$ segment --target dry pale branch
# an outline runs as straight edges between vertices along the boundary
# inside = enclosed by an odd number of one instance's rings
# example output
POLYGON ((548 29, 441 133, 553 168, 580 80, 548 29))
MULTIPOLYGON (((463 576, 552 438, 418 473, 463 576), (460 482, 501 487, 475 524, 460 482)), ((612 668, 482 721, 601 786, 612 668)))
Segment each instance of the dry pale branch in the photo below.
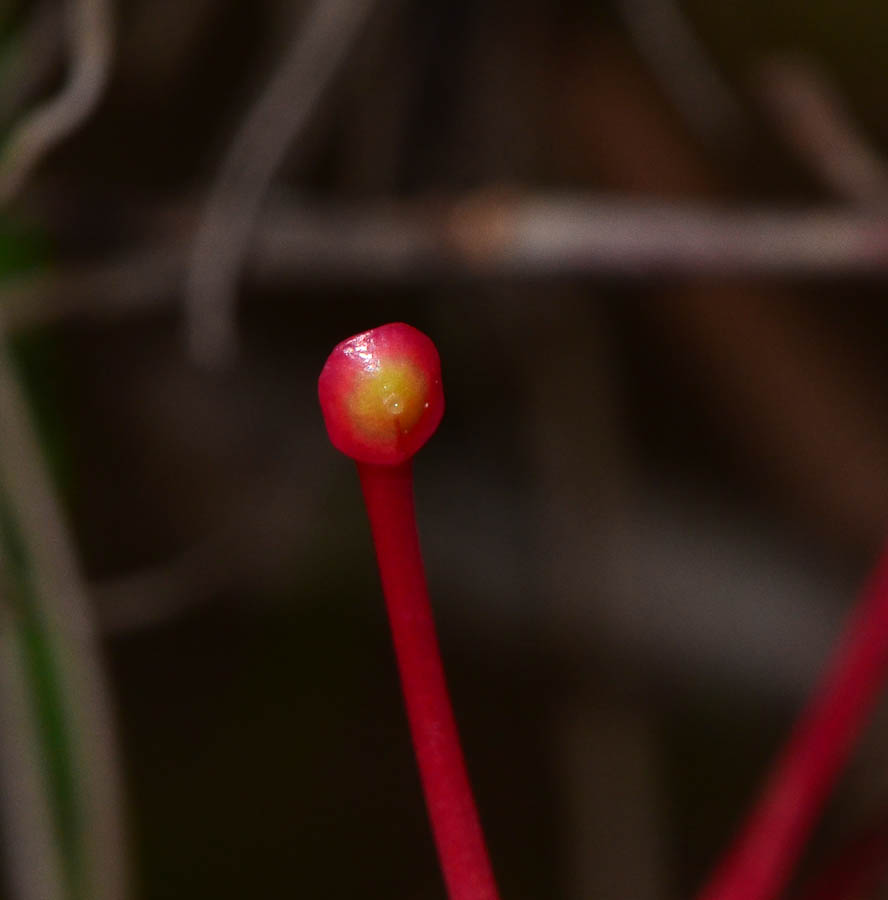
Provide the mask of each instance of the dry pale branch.
MULTIPOLYGON (((5 325, 0 328, 0 487, 24 545, 33 582, 35 610, 60 672, 60 688, 71 734, 76 796, 83 822, 79 831, 84 891, 94 900, 120 900, 127 895, 128 880, 121 794, 121 782, 106 686, 101 668, 97 636, 71 536, 53 490, 17 372, 7 347, 5 325)), ((80 125, 97 104, 106 83, 112 48, 111 10, 105 0, 72 0, 68 6, 70 76, 58 95, 29 114, 13 132, 0 165, 0 203, 9 202, 47 152, 80 125)), ((31 835, 36 840, 39 834, 36 823, 31 835)), ((18 889, 29 889, 23 880, 18 889)), ((11 692, 6 702, 15 701, 11 692)))
POLYGON ((94 109, 104 90, 110 65, 113 44, 112 15, 107 0, 73 0, 69 4, 69 35, 70 75, 59 94, 29 114, 14 130, 4 150, 0 170, 0 203, 8 202, 20 189, 34 168, 51 149, 79 126, 94 109))
POLYGON ((120 900, 127 895, 127 872, 121 792, 121 781, 106 685, 101 668, 98 636, 72 539, 51 483, 18 376, 4 340, 0 340, 0 488, 22 539, 31 574, 36 615, 42 625, 59 671, 66 713, 70 716, 77 796, 83 821, 81 836, 86 891, 93 900, 120 900))
MULTIPOLYGON (((37 716, 27 676, 28 663, 21 630, 7 605, 0 608, 0 806, 10 894, 17 900, 65 900, 64 867, 49 801, 48 781, 37 716)), ((8 580, 4 577, 4 589, 8 580)))
POLYGON ((709 52, 699 39, 687 17, 675 0, 619 0, 618 9, 639 51, 676 108, 695 133, 706 139, 716 140, 723 145, 730 141, 735 141, 747 131, 746 118, 732 90, 709 52))
MULTIPOLYGON (((737 210, 695 206, 654 206, 617 200, 573 197, 517 196, 505 199, 481 195, 438 207, 404 206, 354 208, 312 205, 276 206, 259 224, 249 248, 249 273, 258 285, 405 283, 434 283, 449 279, 489 277, 682 277, 690 275, 816 277, 861 276, 888 278, 888 218, 838 207, 801 210, 737 210)), ((0 303, 9 329, 18 330, 75 317, 129 315, 171 305, 187 265, 179 230, 168 239, 100 264, 60 267, 50 272, 7 280, 0 292, 0 303)))
POLYGON ((0 120, 5 128, 43 86, 62 58, 64 30, 64 9, 54 0, 42 0, 33 7, 27 22, 10 41, 9 49, 5 50, 0 66, 0 120))
POLYGON ((795 152, 839 197, 864 206, 885 206, 888 201, 888 166, 866 139, 834 85, 819 69, 802 59, 775 59, 762 66, 759 75, 760 93, 775 125, 795 152))
POLYGON ((222 363, 234 351, 235 335, 233 321, 237 286, 259 210, 275 173, 314 115, 320 101, 350 51, 373 5, 372 0, 316 0, 283 60, 247 114, 220 167, 195 238, 188 271, 186 288, 189 346, 194 359, 209 365, 222 363))

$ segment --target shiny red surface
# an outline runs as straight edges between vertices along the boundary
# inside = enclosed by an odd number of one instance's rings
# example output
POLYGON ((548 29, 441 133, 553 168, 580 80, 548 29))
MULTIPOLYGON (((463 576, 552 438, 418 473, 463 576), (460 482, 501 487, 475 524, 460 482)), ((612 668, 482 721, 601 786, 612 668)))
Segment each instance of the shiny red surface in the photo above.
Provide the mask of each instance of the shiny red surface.
POLYGON ((436 845, 450 900, 499 900, 465 766, 440 656, 415 521, 411 458, 438 427, 444 408, 439 356, 430 338, 407 324, 393 323, 351 337, 334 348, 319 378, 319 397, 330 439, 339 450, 356 459, 375 547, 413 743, 436 845))
POLYGON ((430 819, 450 900, 497 900, 498 895, 465 766, 441 662, 415 521, 411 463, 394 466, 358 465, 359 472, 370 521, 410 727, 430 819))
POLYGON ((443 415, 444 405, 440 360, 433 342, 422 332, 405 323, 391 323, 356 335, 338 344, 331 353, 319 377, 319 399, 330 439, 340 451, 360 462, 394 465, 409 459, 428 439, 436 429, 443 415), (406 403, 399 406, 399 392, 406 395, 406 403))

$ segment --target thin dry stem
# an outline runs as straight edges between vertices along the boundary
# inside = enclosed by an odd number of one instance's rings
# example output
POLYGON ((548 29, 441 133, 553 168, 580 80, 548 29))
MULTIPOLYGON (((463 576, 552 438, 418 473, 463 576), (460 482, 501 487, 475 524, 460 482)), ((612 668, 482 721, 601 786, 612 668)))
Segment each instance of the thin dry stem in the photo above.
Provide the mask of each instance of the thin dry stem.
POLYGON ((120 900, 128 894, 128 884, 121 779, 107 688, 101 668, 99 643, 87 592, 75 555, 74 544, 57 501, 17 375, 5 341, 0 341, 0 486, 22 536, 31 569, 37 611, 58 666, 65 708, 70 717, 77 778, 75 786, 83 820, 81 835, 86 888, 90 900, 120 900))
POLYGON ((618 9, 640 52, 675 106, 695 132, 703 138, 720 142, 736 141, 746 130, 746 118, 729 85, 713 58, 699 38, 687 17, 675 0, 619 0, 618 9))
MULTIPOLYGON (((618 197, 548 196, 527 194, 501 201, 475 195, 431 210, 412 205, 356 208, 333 205, 279 205, 260 220, 248 251, 253 283, 264 287, 307 284, 427 283, 450 278, 597 276, 647 277, 726 276, 838 277, 848 275, 888 278, 888 222, 882 216, 832 206, 797 211, 781 209, 729 209, 696 205, 663 206, 627 201, 618 197)), ((188 264, 176 229, 167 239, 138 247, 102 263, 62 266, 50 272, 5 280, 0 302, 12 332, 78 317, 115 317, 145 313, 174 304, 176 287, 188 264)))
POLYGON ((373 0, 315 0, 293 44, 245 118, 221 164, 194 241, 186 283, 186 309, 190 352, 196 361, 212 366, 224 363, 235 351, 234 313, 237 285, 248 251, 249 242, 267 189, 287 154, 304 132, 326 91, 348 55, 373 6, 373 0))
POLYGON ((803 58, 772 60, 760 68, 760 93, 776 127, 796 153, 837 196, 863 206, 885 206, 888 202, 888 167, 854 120, 837 89, 824 73, 803 58))
POLYGON ((68 11, 70 75, 59 94, 30 113, 15 129, 5 148, 0 166, 0 203, 8 203, 21 188, 32 171, 52 148, 77 128, 92 112, 103 93, 109 71, 113 43, 112 14, 107 0, 71 0, 68 11))
POLYGON ((46 760, 39 735, 32 695, 26 671, 27 667, 18 626, 4 598, 0 603, 0 806, 11 894, 17 900, 66 900, 61 852, 50 807, 46 760))

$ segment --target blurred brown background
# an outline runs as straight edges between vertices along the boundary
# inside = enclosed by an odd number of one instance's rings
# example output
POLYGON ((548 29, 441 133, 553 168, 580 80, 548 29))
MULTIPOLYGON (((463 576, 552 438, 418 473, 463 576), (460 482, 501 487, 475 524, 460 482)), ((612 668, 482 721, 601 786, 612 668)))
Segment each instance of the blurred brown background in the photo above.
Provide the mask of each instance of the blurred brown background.
MULTIPOLYGON (((877 2, 760 2, 412 0, 122 0, 1 4, 0 113, 11 147, 0 165, 1 308, 84 575, 119 737, 135 896, 149 900, 275 896, 433 900, 443 895, 410 747, 354 466, 329 447, 315 399, 316 377, 331 347, 346 336, 389 320, 405 320, 431 334, 443 358, 448 408, 441 430, 417 461, 419 519, 455 707, 503 895, 510 898, 665 900, 690 896, 723 846, 815 675, 888 524, 888 312, 883 301, 888 245, 884 55, 888 8, 877 2)), ((878 816, 887 802, 884 716, 873 727, 811 847, 806 868, 878 816)))

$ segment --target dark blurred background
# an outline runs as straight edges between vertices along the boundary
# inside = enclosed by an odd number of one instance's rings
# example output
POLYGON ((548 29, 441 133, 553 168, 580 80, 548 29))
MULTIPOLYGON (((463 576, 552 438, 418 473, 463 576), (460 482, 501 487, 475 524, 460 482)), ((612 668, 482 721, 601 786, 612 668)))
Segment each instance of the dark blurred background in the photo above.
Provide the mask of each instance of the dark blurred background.
MULTIPOLYGON (((29 578, 38 588, 60 545, 74 549, 57 581, 79 580, 82 616, 94 638, 80 649, 115 723, 133 897, 155 900, 276 896, 442 900, 444 893, 421 800, 355 468, 328 445, 316 400, 316 376, 337 341, 385 321, 405 320, 433 336, 443 360, 448 409, 439 433, 417 460, 417 501, 431 589, 464 745, 504 898, 666 900, 691 896, 727 840, 818 672, 888 523, 888 312, 883 297, 888 261, 885 47, 888 7, 873 0, 539 2, 535 0, 188 0, 36 0, 0 3, 0 122, 8 141, 0 163, 0 310, 12 357, 0 388, 0 492, 31 543, 29 578), (38 502, 48 477, 16 441, 35 423, 62 516, 38 502)), ((882 714, 870 730, 803 862, 803 874, 886 810, 888 721, 882 714)), ((9 900, 41 898, 14 847, 32 840, 14 801, 5 803, 9 900)), ((84 741, 101 741, 86 692, 84 741)), ((66 758, 42 731, 50 771, 66 758)), ((69 759, 69 786, 89 783, 69 759)), ((7 755, 18 740, 7 715, 7 755)))

